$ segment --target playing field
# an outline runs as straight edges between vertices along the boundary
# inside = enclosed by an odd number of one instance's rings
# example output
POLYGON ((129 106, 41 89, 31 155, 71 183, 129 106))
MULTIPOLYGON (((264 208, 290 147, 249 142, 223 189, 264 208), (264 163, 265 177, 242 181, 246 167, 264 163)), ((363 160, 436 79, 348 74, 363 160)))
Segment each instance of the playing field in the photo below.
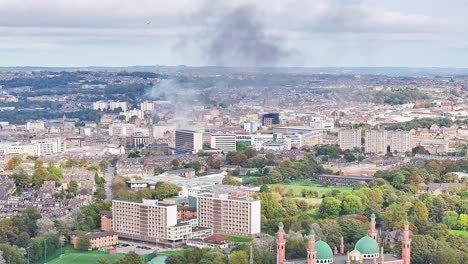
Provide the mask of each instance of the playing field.
MULTIPOLYGON (((299 197, 301 196, 301 191, 304 189, 309 190, 313 190, 318 192, 319 199, 322 195, 331 190, 338 190, 342 192, 351 192, 353 188, 347 187, 338 187, 320 186, 310 182, 304 181, 292 181, 294 182, 287 183, 283 183, 279 184, 282 185, 287 189, 292 189, 294 193, 294 196, 299 197)), ((273 185, 269 185, 270 187, 273 185)))
POLYGON ((449 230, 449 233, 452 234, 458 235, 462 235, 466 237, 468 237, 468 231, 458 230, 449 230))
POLYGON ((124 254, 107 254, 99 252, 93 253, 95 252, 84 252, 82 253, 66 253, 61 257, 56 258, 48 262, 50 264, 85 264, 83 263, 89 264, 87 263, 92 264, 96 263, 98 259, 103 258, 110 260, 112 262, 119 260, 124 257, 124 254))

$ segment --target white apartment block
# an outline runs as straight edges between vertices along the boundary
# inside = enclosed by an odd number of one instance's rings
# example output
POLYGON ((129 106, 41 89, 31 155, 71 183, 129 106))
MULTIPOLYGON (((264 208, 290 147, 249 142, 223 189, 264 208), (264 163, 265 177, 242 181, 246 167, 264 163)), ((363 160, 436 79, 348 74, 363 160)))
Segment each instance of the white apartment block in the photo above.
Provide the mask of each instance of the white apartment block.
POLYGON ((215 134, 211 134, 211 148, 218 149, 219 149, 225 152, 234 151, 236 151, 236 135, 232 134, 213 133, 215 134))
POLYGON ((388 147, 387 138, 387 131, 385 130, 367 130, 365 134, 365 152, 372 153, 381 154, 385 154, 387 151, 387 145, 388 147))
POLYGON ((10 145, 4 145, 0 146, 0 154, 4 154, 4 155, 8 154, 13 155, 37 156, 38 156, 38 148, 37 144, 12 144, 10 145))
POLYGON ((241 198, 229 197, 228 194, 222 195, 205 194, 203 195, 196 196, 197 204, 197 215, 200 226, 213 228, 213 232, 245 236, 251 236, 261 232, 261 205, 260 200, 255 200, 248 198, 241 198))
POLYGON ((142 203, 117 200, 113 200, 112 206, 113 222, 113 231, 117 232, 120 237, 124 237, 134 239, 153 242, 167 240, 168 236, 168 228, 173 227, 177 225, 177 206, 159 203, 157 200, 153 200, 143 199, 142 203))
POLYGON ((27 122, 26 127, 27 130, 30 131, 38 131, 45 130, 45 126, 44 122, 40 121, 34 121, 30 122, 27 122))
POLYGON ((257 132, 260 125, 260 122, 258 121, 248 121, 250 122, 245 122, 243 125, 244 130, 248 132, 249 133, 253 133, 257 132))
POLYGON ((148 111, 153 112, 155 110, 155 106, 156 106, 155 102, 151 101, 145 101, 140 103, 140 110, 144 111, 148 111))
POLYGON ((99 101, 93 102, 93 110, 97 110, 102 111, 109 109, 112 110, 116 109, 120 107, 122 110, 123 111, 127 111, 129 106, 128 102, 112 101, 106 101, 103 100, 99 101))
POLYGON ((195 153, 203 149, 203 132, 200 132, 188 130, 176 130, 175 135, 175 148, 178 150, 194 153, 195 153))
POLYGON ((97 110, 102 111, 108 109, 108 102, 106 101, 95 101, 97 102, 93 102, 93 110, 97 110))
POLYGON ((339 147, 343 150, 349 149, 350 150, 357 147, 357 148, 361 148, 361 130, 357 129, 357 130, 352 129, 352 130, 347 129, 345 130, 340 130, 338 133, 338 137, 339 147))
POLYGON ((114 123, 109 126, 109 134, 110 136, 121 137, 126 137, 130 136, 134 133, 135 127, 133 124, 118 123, 114 123))
POLYGON ((31 140, 31 143, 37 145, 37 155, 42 156, 51 155, 65 152, 66 148, 65 142, 62 138, 58 137, 56 138, 51 138, 36 140, 31 140))
POLYGON ((390 131, 388 132, 390 147, 390 151, 393 152, 403 153, 407 151, 411 151, 412 149, 412 136, 410 132, 408 131, 390 131))
POLYGON ((144 117, 144 112, 142 110, 138 109, 133 109, 131 110, 125 111, 120 113, 120 114, 125 116, 126 121, 128 121, 134 116, 135 116, 139 119, 143 119, 144 117))

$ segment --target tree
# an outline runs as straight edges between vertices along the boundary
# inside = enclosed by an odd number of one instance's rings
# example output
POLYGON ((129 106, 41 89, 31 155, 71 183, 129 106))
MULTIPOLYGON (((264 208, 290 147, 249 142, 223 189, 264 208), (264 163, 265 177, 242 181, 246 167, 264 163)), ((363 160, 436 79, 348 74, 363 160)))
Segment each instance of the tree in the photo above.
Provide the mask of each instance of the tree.
POLYGON ((183 256, 171 255, 170 256, 169 255, 165 261, 165 264, 180 264, 185 263, 184 258, 183 260, 183 256))
POLYGON ((3 259, 8 260, 8 263, 23 264, 27 263, 23 254, 17 246, 10 245, 6 244, 0 244, 0 250, 2 253, 3 259))
POLYGON ((460 214, 458 222, 458 225, 460 229, 464 230, 468 229, 468 214, 460 214))
POLYGON ((109 164, 108 163, 106 160, 101 160, 98 165, 99 168, 101 172, 103 172, 107 169, 109 164))
POLYGON ((418 146, 414 148, 412 150, 413 155, 414 154, 431 154, 422 146, 418 146))
POLYGON ((142 257, 141 257, 133 251, 131 251, 125 255, 118 263, 121 264, 144 264, 142 257))
POLYGON ((171 166, 175 168, 178 168, 180 165, 179 161, 176 159, 175 159, 171 161, 171 166))
POLYGON ((16 245, 19 247, 26 248, 31 238, 29 234, 26 232, 21 232, 18 236, 18 237, 16 241, 16 245))
POLYGON ((231 264, 248 264, 248 254, 244 251, 235 251, 230 254, 228 263, 231 264))
POLYGON ((13 170, 15 169, 21 164, 22 160, 21 156, 16 156, 16 155, 6 162, 5 169, 8 170, 13 170))
POLYGON ((105 191, 104 187, 98 187, 95 192, 94 195, 94 197, 98 200, 105 200, 107 197, 106 191, 105 191))
POLYGON ((381 218, 382 216, 383 223, 387 228, 392 229, 396 229, 400 223, 401 223, 406 220, 407 216, 407 209, 403 206, 399 204, 395 203, 391 205, 385 210, 385 211, 381 213, 381 218))
POLYGON ((225 176, 222 181, 222 184, 228 185, 239 186, 241 184, 235 177, 231 176, 225 176))
POLYGON ((78 188, 78 184, 76 180, 72 180, 70 182, 69 181, 68 192, 72 194, 73 196, 76 195, 78 188))
POLYGON ((428 210, 426 206, 422 201, 418 200, 412 208, 411 207, 410 214, 410 219, 413 224, 420 230, 423 230, 428 224, 429 218, 429 214, 428 210))
POLYGON ((322 201, 319 210, 319 214, 321 218, 326 218, 335 217, 339 216, 341 209, 341 201, 333 197, 325 197, 322 201))
POLYGON ((96 264, 112 264, 112 263, 109 259, 105 258, 99 258, 98 260, 97 258, 96 264))
POLYGON ((352 194, 348 194, 350 195, 345 196, 342 202, 342 210, 343 214, 353 214, 357 213, 362 212, 364 208, 363 207, 362 201, 360 197, 352 194))
POLYGON ((14 173, 9 177, 16 181, 15 182, 16 186, 21 188, 22 190, 29 182, 29 177, 27 173, 23 170, 21 170, 19 171, 14 173))
POLYGON ((247 143, 245 142, 238 142, 237 141, 236 146, 237 151, 244 151, 248 149, 249 147, 247 143))
POLYGON ((456 228, 458 223, 457 221, 458 219, 458 213, 454 211, 448 211, 444 213, 444 217, 443 217, 442 221, 449 229, 456 228))
POLYGON ((91 247, 90 238, 86 233, 82 232, 78 235, 77 240, 77 249, 83 250, 87 250, 91 247))
POLYGON ((284 212, 284 211, 282 207, 279 202, 279 198, 272 192, 262 192, 261 194, 260 192, 261 208, 261 215, 265 217, 267 219, 274 219, 280 217, 284 212))
POLYGON ((162 200, 169 197, 177 196, 181 190, 181 188, 174 184, 167 182, 160 182, 156 183, 155 188, 153 191, 153 199, 162 200))

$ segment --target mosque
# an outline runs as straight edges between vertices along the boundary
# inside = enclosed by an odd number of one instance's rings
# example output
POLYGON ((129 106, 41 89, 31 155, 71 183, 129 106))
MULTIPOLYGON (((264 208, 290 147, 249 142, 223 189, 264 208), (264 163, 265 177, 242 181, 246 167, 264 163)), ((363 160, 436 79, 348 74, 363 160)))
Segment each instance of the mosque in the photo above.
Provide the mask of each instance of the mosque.
POLYGON ((378 233, 376 227, 375 214, 371 214, 371 220, 370 229, 367 235, 361 238, 355 245, 355 249, 350 252, 344 252, 344 242, 342 236, 339 252, 337 248, 333 249, 325 242, 320 240, 316 241, 315 236, 315 232, 311 230, 308 237, 308 253, 307 260, 286 260, 285 253, 286 242, 283 223, 278 224, 279 229, 277 235, 277 264, 327 264, 331 263, 340 264, 353 264, 357 263, 368 264, 410 264, 411 248, 411 242, 409 226, 409 222, 405 220, 404 229, 402 236, 402 257, 398 258, 391 254, 384 254, 383 246, 380 248, 376 240, 378 233))

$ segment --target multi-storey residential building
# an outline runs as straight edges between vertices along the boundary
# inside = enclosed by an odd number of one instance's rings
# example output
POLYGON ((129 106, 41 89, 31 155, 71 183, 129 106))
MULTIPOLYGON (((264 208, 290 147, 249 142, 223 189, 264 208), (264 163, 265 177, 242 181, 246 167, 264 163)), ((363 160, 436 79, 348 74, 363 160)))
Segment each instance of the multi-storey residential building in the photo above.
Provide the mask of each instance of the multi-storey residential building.
MULTIPOLYGON (((88 233, 87 236, 89 237, 90 245, 90 249, 97 248, 106 247, 110 246, 115 245, 118 243, 118 236, 116 232, 110 231, 105 231, 103 232, 96 232, 88 233)), ((73 232, 70 238, 70 243, 73 245, 75 249, 78 248, 78 232, 74 231, 76 232, 73 232)))
POLYGON ((112 213, 112 218, 113 230, 119 234, 119 236, 134 239, 145 241, 153 241, 153 242, 165 240, 168 238, 168 228, 177 225, 177 206, 160 203, 156 200, 151 200, 143 199, 142 203, 117 200, 113 200, 112 213))
POLYGON ((114 110, 121 107, 122 111, 127 111, 129 107, 129 103, 127 102, 113 101, 109 101, 109 108, 110 110, 114 110))
POLYGON ((97 102, 93 102, 93 110, 98 110, 102 111, 107 109, 108 107, 108 102, 106 101, 95 101, 97 102))
POLYGON ((385 154, 387 151, 387 145, 388 147, 387 138, 387 131, 385 130, 367 130, 365 134, 365 151, 371 153, 381 154, 385 154))
POLYGON ((420 146, 422 146, 431 154, 447 153, 449 150, 449 141, 447 140, 443 140, 435 139, 433 140, 424 140, 420 142, 420 146))
POLYGON ((214 232, 246 236, 250 236, 261 232, 261 225, 260 221, 261 215, 261 209, 260 200, 255 200, 248 197, 246 198, 238 198, 232 195, 224 194, 201 194, 196 196, 197 214, 200 226, 213 228, 214 232))
POLYGON ((175 135, 175 148, 180 151, 190 152, 195 153, 203 149, 203 134, 204 133, 195 131, 187 130, 176 130, 175 135))
POLYGON ((114 123, 109 126, 109 135, 111 136, 122 137, 126 137, 130 136, 134 133, 135 127, 133 124, 118 123, 114 123))
POLYGON ((412 147, 412 142, 411 144, 412 137, 411 133, 408 131, 391 131, 388 133, 390 146, 390 151, 392 152, 397 151, 395 152, 403 153, 407 151, 411 151, 412 147))
POLYGON ((156 106, 155 102, 151 101, 145 101, 140 103, 140 108, 142 111, 146 111, 153 112, 155 110, 155 106, 156 106))
POLYGON ((45 129, 45 125, 44 122, 40 121, 30 121, 32 122, 27 122, 26 127, 27 130, 30 131, 40 131, 45 129))
POLYGON ((127 111, 121 112, 121 115, 125 116, 126 121, 128 121, 134 116, 135 116, 139 119, 143 119, 144 117, 144 112, 142 110, 138 109, 132 109, 127 111))
POLYGON ((226 152, 232 151, 236 151, 236 136, 237 135, 233 134, 213 133, 215 134, 211 134, 211 148, 218 149, 219 149, 226 152))
POLYGON ((39 155, 38 151, 38 147, 37 144, 21 144, 13 143, 15 144, 7 145, 1 145, 0 148, 0 154, 5 154, 33 156, 37 156, 39 155))
POLYGON ((361 148, 361 130, 357 129, 358 130, 351 129, 347 129, 345 130, 339 130, 338 135, 339 147, 344 150, 348 149, 352 150, 354 148, 361 148))
POLYGON ((31 140, 31 143, 36 144, 38 149, 36 153, 40 156, 51 155, 59 153, 63 153, 66 149, 66 145, 64 140, 60 137, 55 137, 57 138, 50 138, 35 140, 31 140))

